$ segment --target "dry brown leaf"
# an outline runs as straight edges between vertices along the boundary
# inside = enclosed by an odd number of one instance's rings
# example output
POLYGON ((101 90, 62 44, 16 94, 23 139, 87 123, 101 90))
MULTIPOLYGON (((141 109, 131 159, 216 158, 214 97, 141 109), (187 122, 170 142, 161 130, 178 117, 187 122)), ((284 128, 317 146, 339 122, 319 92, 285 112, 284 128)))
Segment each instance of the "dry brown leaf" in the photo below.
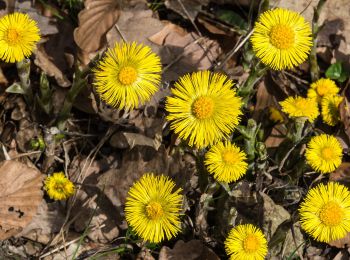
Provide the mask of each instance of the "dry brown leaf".
POLYGON ((22 163, 15 161, 6 161, 1 163, 0 168, 0 216, 1 214, 0 223, 0 240, 8 239, 10 237, 20 232, 29 224, 33 217, 37 212, 39 206, 42 200, 43 195, 41 190, 42 182, 42 174, 37 169, 29 167, 22 163))
POLYGON ((193 240, 186 242, 180 240, 176 242, 176 243, 173 249, 168 248, 170 247, 163 246, 160 252, 159 256, 159 260, 195 260, 199 259, 212 260, 218 260, 220 259, 211 249, 207 247, 199 240, 193 240))
POLYGON ((159 44, 160 42, 162 47, 160 50, 159 54, 166 69, 163 73, 163 79, 166 81, 170 81, 177 80, 179 76, 195 71, 209 69, 222 51, 218 43, 205 37, 201 37, 195 33, 188 33, 176 25, 168 23, 162 30, 148 38, 150 41, 159 44))
POLYGON ((136 133, 120 132, 116 132, 118 133, 113 134, 109 142, 112 147, 120 148, 124 149, 127 148, 131 149, 136 146, 147 146, 152 148, 156 150, 160 147, 161 143, 161 140, 153 139, 146 136, 142 134, 136 133))
POLYGON ((334 172, 330 173, 330 181, 333 181, 342 182, 349 185, 350 183, 350 162, 343 162, 334 172))
POLYGON ((344 238, 332 241, 328 243, 329 245, 339 248, 344 248, 350 245, 350 231, 344 238))
POLYGON ((111 28, 115 24, 119 17, 120 2, 117 0, 85 0, 85 9, 80 12, 78 16, 79 20, 79 27, 75 29, 74 34, 74 39, 77 44, 83 51, 88 53, 97 51, 106 40, 106 34, 111 28))
POLYGON ((37 49, 35 52, 36 56, 35 57, 34 63, 44 71, 48 76, 55 77, 56 80, 59 86, 63 87, 67 87, 71 85, 71 83, 64 74, 54 63, 51 57, 47 54, 43 45, 38 45, 37 49))
POLYGON ((146 4, 142 2, 137 2, 135 3, 128 3, 128 7, 124 7, 116 24, 119 27, 114 27, 108 32, 107 36, 108 46, 114 46, 115 42, 119 42, 125 39, 127 42, 135 41, 139 43, 143 43, 151 47, 153 51, 158 52, 159 48, 156 44, 152 43, 148 38, 153 35, 160 31, 164 26, 162 22, 158 19, 154 18, 152 10, 148 9, 146 4))

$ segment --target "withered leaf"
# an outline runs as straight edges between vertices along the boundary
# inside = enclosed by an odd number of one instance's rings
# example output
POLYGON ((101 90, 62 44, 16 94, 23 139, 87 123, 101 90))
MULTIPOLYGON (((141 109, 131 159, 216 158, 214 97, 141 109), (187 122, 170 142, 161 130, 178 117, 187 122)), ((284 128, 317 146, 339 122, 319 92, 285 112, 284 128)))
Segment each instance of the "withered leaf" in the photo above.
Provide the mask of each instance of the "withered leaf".
POLYGON ((43 195, 41 190, 42 182, 42 174, 37 169, 29 167, 22 163, 15 161, 5 161, 0 164, 0 216, 1 214, 0 222, 0 240, 4 240, 20 232, 29 224, 33 217, 37 212, 39 206, 42 200, 43 195))
POLYGON ((175 259, 180 260, 190 260, 201 259, 214 260, 218 260, 219 258, 211 249, 207 247, 199 240, 192 240, 188 242, 185 242, 181 240, 178 240, 173 249, 171 249, 165 246, 161 249, 159 256, 159 260, 171 260, 175 259))
POLYGON ((78 16, 79 20, 79 27, 75 29, 74 34, 74 39, 77 44, 83 51, 88 53, 96 51, 101 48, 101 46, 106 40, 106 34, 111 28, 115 24, 119 17, 119 13, 120 1, 116 0, 85 0, 85 9, 80 12, 78 16))

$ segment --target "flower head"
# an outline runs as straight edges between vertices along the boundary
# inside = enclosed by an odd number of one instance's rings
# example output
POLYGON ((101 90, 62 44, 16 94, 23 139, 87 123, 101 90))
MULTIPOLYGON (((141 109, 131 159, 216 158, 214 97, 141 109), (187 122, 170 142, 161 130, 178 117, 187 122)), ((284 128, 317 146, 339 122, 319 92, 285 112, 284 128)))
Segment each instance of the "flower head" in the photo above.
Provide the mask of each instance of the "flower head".
POLYGON ((157 92, 161 77, 161 64, 159 56, 152 52, 151 48, 140 44, 122 42, 124 43, 116 43, 114 47, 108 50, 105 56, 94 70, 95 74, 95 82, 96 90, 102 99, 108 104, 114 107, 122 109, 132 109, 150 100, 151 96, 157 92))
POLYGON ((329 173, 333 171, 341 165, 342 159, 342 147, 339 141, 333 136, 325 134, 321 134, 321 135, 313 137, 308 144, 306 150, 305 154, 307 162, 313 169, 322 173, 329 173))
POLYGON ((299 210, 301 226, 304 230, 316 240, 322 242, 328 242, 343 238, 350 230, 350 192, 346 186, 333 182, 331 182, 326 185, 320 184, 308 192, 304 201, 300 206, 299 210))
POLYGON ((244 225, 239 225, 235 227, 230 231, 225 243, 226 254, 230 255, 230 259, 234 259, 259 260, 263 260, 267 254, 268 250, 267 241, 264 235, 260 229, 251 224, 244 225))
POLYGON ((57 172, 59 173, 55 173, 50 176, 46 178, 44 188, 51 199, 58 200, 65 200, 74 194, 75 190, 75 187, 73 183, 67 178, 66 177, 63 172, 57 172))
POLYGON ((246 161, 246 154, 242 151, 236 145, 229 142, 224 143, 220 142, 210 148, 210 150, 206 153, 204 162, 210 174, 213 174, 215 179, 219 181, 228 183, 237 180, 245 174, 247 169, 248 165, 246 161))
POLYGON ((336 124, 339 120, 340 119, 339 106, 343 99, 344 98, 339 96, 333 95, 330 95, 323 97, 321 103, 321 112, 323 120, 325 123, 331 126, 335 126, 336 124))
POLYGON ((270 117, 269 115, 270 120, 271 120, 276 123, 283 123, 284 119, 283 116, 279 110, 273 107, 269 107, 269 111, 270 117))
POLYGON ((40 39, 39 29, 35 21, 30 18, 27 14, 19 13, 15 13, 6 15, 0 18, 0 58, 5 61, 13 63, 21 61, 25 58, 30 56, 35 47, 36 44, 40 39))
POLYGON ((305 21, 303 17, 296 12, 284 9, 278 8, 273 10, 269 10, 261 14, 254 26, 254 31, 251 37, 254 53, 255 51, 257 57, 260 58, 263 63, 273 69, 280 70, 288 68, 289 69, 299 65, 306 60, 310 51, 312 44, 311 29, 309 23, 305 21))
POLYGON ((165 107, 169 114, 166 119, 171 121, 171 127, 180 138, 188 141, 190 147, 194 145, 200 149, 217 142, 230 133, 238 124, 240 120, 242 102, 240 98, 236 96, 235 90, 231 89, 234 83, 224 75, 217 73, 212 73, 208 71, 200 71, 181 77, 172 90, 173 96, 167 98, 165 107))
POLYGON ((338 88, 333 80, 326 78, 322 78, 317 81, 311 84, 307 94, 309 98, 316 98, 319 103, 320 103, 322 98, 328 95, 335 95, 339 92, 339 88, 338 88))
POLYGON ((315 99, 305 98, 298 96, 296 97, 290 97, 279 103, 282 107, 282 111, 289 115, 291 117, 305 117, 311 122, 312 122, 316 119, 319 114, 318 105, 315 99))
POLYGON ((148 173, 143 175, 139 181, 135 182, 133 186, 130 189, 126 200, 125 215, 127 222, 140 237, 151 242, 156 243, 160 242, 166 238, 169 239, 175 236, 180 230, 180 221, 179 217, 181 209, 182 200, 181 189, 174 190, 176 184, 166 176, 156 176, 148 173))

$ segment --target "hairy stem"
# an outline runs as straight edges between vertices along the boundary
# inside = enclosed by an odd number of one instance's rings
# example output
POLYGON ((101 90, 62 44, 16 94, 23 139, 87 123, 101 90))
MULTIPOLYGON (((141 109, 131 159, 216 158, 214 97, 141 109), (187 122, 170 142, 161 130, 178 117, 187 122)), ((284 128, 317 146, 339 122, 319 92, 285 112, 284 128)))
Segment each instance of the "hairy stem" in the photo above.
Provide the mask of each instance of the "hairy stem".
POLYGON ((318 23, 321 11, 324 5, 327 0, 319 0, 318 4, 316 8, 314 8, 314 14, 312 22, 312 31, 313 43, 310 54, 310 70, 311 78, 312 82, 313 82, 319 79, 320 75, 319 66, 318 67, 317 56, 317 35, 320 29, 318 23))

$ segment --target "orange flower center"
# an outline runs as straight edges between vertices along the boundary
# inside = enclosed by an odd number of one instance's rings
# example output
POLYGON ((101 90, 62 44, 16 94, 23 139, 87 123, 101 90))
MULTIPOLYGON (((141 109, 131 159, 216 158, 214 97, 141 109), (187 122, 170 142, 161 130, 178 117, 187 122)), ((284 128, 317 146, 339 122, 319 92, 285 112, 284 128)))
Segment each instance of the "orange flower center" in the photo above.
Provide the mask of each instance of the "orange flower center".
POLYGON ((17 30, 15 29, 8 29, 7 32, 6 36, 7 40, 7 43, 10 45, 14 45, 18 44, 19 40, 20 40, 20 36, 17 30))
POLYGON ((321 151, 321 155, 324 160, 329 160, 333 158, 334 157, 333 154, 333 150, 329 147, 324 147, 321 151))
POLYGON ((237 154, 232 151, 224 151, 222 154, 222 158, 224 162, 229 164, 233 164, 237 163, 237 154))
POLYGON ((146 207, 146 213, 149 218, 153 220, 156 220, 163 216, 164 212, 163 213, 163 209, 160 203, 156 202, 150 202, 146 207))
POLYGON ((272 45, 279 49, 287 49, 293 46, 293 45, 295 41, 295 34, 291 27, 286 25, 276 25, 274 26, 273 26, 270 32, 270 41, 272 45))
POLYGON ((61 182, 56 182, 54 186, 54 189, 56 192, 63 193, 65 189, 65 184, 61 182))
POLYGON ((339 205, 338 203, 330 201, 331 202, 326 203, 321 209, 319 216, 321 222, 327 226, 335 226, 339 225, 342 221, 344 214, 343 210, 339 205))
POLYGON ((133 67, 127 66, 123 68, 122 68, 119 73, 118 77, 120 82, 124 85, 130 85, 136 81, 137 77, 137 71, 133 67))
POLYGON ((251 234, 249 234, 243 241, 243 248, 245 252, 250 253, 256 252, 259 249, 260 245, 259 241, 255 235, 251 234))
POLYGON ((192 107, 192 111, 194 115, 197 119, 206 119, 211 117, 214 111, 214 103, 213 99, 209 97, 203 96, 204 97, 200 97, 195 100, 192 107))

